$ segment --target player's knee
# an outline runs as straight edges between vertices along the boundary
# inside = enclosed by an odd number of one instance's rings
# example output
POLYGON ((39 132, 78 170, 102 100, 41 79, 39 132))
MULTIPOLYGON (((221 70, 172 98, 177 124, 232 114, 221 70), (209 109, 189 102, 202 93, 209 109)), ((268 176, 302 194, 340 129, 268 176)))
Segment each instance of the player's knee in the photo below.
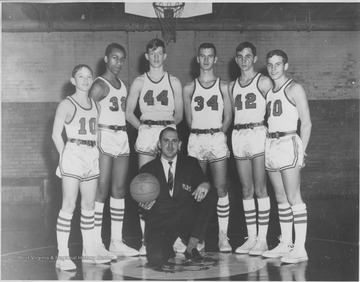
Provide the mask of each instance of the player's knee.
POLYGON ((88 210, 94 210, 95 208, 95 201, 90 200, 86 199, 82 199, 81 202, 81 209, 88 210))
POLYGON ((66 213, 71 214, 74 212, 76 206, 76 202, 72 200, 68 200, 64 199, 63 201, 61 210, 66 213))
POLYGON ((264 198, 268 196, 268 195, 267 191, 266 186, 259 186, 255 188, 255 192, 257 197, 260 198, 264 198))

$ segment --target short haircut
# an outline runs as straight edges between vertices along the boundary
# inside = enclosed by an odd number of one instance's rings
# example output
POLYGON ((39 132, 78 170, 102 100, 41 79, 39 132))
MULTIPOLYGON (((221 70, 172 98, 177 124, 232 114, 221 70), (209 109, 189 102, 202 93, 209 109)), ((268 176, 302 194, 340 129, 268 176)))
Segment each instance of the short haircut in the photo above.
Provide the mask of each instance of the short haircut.
POLYGON ((165 133, 169 131, 172 132, 176 133, 178 137, 179 140, 179 135, 177 131, 177 130, 172 127, 168 127, 164 128, 160 133, 159 136, 159 140, 160 142, 162 138, 165 133))
POLYGON ((246 48, 252 49, 251 50, 253 54, 253 56, 256 56, 257 53, 256 48, 252 43, 248 42, 243 42, 239 44, 236 48, 236 54, 246 48))
POLYGON ((83 68, 87 68, 91 73, 91 75, 93 75, 93 71, 92 70, 88 65, 84 64, 80 64, 76 66, 75 66, 72 72, 72 77, 75 78, 77 72, 83 68))
POLYGON ((200 49, 212 49, 214 50, 214 54, 215 56, 217 55, 217 51, 215 45, 212 43, 204 43, 200 44, 200 45, 198 49, 198 55, 200 51, 200 49))
POLYGON ((161 40, 157 38, 150 40, 146 46, 146 54, 149 51, 153 51, 157 49, 158 47, 162 47, 165 54, 166 52, 166 50, 164 41, 161 40))
POLYGON ((285 65, 288 61, 288 57, 287 55, 284 51, 277 49, 275 50, 273 50, 267 53, 266 60, 267 62, 268 60, 268 59, 276 55, 281 57, 283 58, 283 62, 285 65))
POLYGON ((126 53, 125 48, 121 45, 117 43, 113 43, 109 44, 106 48, 105 52, 105 56, 109 56, 113 49, 118 49, 123 52, 123 53, 126 58, 126 53))

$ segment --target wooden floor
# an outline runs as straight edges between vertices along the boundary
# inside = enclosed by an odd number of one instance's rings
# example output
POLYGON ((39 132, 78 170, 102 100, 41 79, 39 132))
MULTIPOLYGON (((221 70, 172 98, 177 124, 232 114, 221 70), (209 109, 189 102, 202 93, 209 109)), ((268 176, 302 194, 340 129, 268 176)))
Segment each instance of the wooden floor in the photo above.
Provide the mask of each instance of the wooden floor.
MULTIPOLYGON (((282 264, 279 259, 267 259, 260 257, 227 253, 219 253, 217 247, 217 226, 216 217, 211 223, 207 233, 206 248, 203 254, 207 260, 201 264, 185 264, 183 254, 179 254, 165 269, 154 269, 146 267, 146 257, 126 258, 120 258, 116 261, 103 265, 91 265, 83 264, 79 258, 81 254, 81 235, 79 227, 79 210, 77 209, 74 217, 70 239, 70 254, 73 258, 78 268, 74 272, 60 271, 55 270, 55 260, 57 255, 55 226, 60 201, 51 202, 46 205, 2 205, 1 279, 6 280, 115 280, 227 280, 250 281, 359 281, 359 202, 357 197, 340 198, 336 197, 313 197, 305 200, 308 208, 308 239, 306 245, 309 261, 298 264, 282 264)), ((230 194, 231 211, 228 236, 234 251, 243 242, 246 232, 243 218, 241 200, 230 194)), ((135 204, 131 200, 127 199, 128 214, 124 223, 124 237, 127 243, 137 249, 140 245, 140 231, 135 204)), ((272 208, 268 236, 268 241, 270 249, 276 245, 279 232, 276 209, 272 208)), ((105 219, 103 234, 105 244, 109 243, 109 221, 105 219)))

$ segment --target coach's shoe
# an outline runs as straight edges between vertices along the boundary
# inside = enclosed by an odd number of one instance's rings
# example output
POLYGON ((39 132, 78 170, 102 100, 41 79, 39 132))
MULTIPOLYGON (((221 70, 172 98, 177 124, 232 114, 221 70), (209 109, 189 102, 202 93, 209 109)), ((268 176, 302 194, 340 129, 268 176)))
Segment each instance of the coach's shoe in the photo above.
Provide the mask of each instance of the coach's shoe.
POLYGON ((84 250, 83 248, 82 257, 82 263, 100 264, 107 263, 111 262, 111 259, 109 257, 98 254, 96 250, 92 248, 89 250, 84 250))
POLYGON ((252 248, 249 251, 249 255, 257 256, 262 255, 263 252, 268 251, 268 246, 266 240, 267 239, 257 238, 256 241, 256 245, 252 248))
POLYGON ((147 252, 146 247, 143 241, 142 245, 139 250, 139 255, 142 256, 146 256, 147 252))
POLYGON ((281 261, 285 263, 292 263, 290 264, 302 262, 308 260, 308 258, 307 253, 303 244, 296 244, 292 246, 290 247, 292 247, 289 253, 281 258, 281 261))
POLYGON ((232 249, 228 241, 230 239, 226 236, 228 235, 222 231, 219 234, 219 240, 218 245, 220 252, 231 252, 232 250, 232 249))
POLYGON ((108 251, 105 247, 103 243, 99 243, 101 244, 96 244, 95 247, 96 250, 99 255, 110 258, 111 260, 115 260, 117 259, 117 255, 113 253, 108 251))
POLYGON ((56 261, 56 265, 55 263, 56 268, 62 271, 66 271, 75 270, 76 268, 76 266, 74 262, 73 263, 69 256, 58 256, 57 260, 56 261))
POLYGON ((263 257, 272 258, 282 257, 286 255, 290 252, 291 248, 291 244, 282 240, 281 235, 279 238, 280 242, 274 249, 263 252, 262 255, 263 257))
POLYGON ((110 252, 117 255, 118 256, 127 256, 125 257, 137 256, 139 255, 139 251, 128 246, 121 240, 111 239, 109 249, 110 252))
POLYGON ((235 253, 240 254, 245 254, 249 253, 250 249, 252 249, 257 243, 257 237, 255 236, 249 236, 243 245, 239 246, 235 251, 235 253))
POLYGON ((202 243, 199 242, 197 245, 197 247, 196 247, 199 252, 206 250, 205 249, 205 241, 202 241, 202 243))
POLYGON ((173 246, 173 249, 175 253, 184 253, 186 249, 186 245, 183 244, 181 238, 178 237, 175 242, 173 246))

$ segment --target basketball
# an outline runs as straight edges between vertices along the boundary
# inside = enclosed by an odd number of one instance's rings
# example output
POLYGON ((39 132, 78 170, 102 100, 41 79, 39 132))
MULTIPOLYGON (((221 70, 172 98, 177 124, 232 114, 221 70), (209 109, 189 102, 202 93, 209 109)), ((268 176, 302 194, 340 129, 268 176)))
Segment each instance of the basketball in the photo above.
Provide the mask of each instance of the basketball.
POLYGON ((158 196, 160 192, 160 186, 159 182, 157 178, 151 174, 147 173, 141 173, 136 176, 131 182, 130 187, 130 193, 132 197, 136 202, 141 203, 149 202, 157 199, 158 196))

